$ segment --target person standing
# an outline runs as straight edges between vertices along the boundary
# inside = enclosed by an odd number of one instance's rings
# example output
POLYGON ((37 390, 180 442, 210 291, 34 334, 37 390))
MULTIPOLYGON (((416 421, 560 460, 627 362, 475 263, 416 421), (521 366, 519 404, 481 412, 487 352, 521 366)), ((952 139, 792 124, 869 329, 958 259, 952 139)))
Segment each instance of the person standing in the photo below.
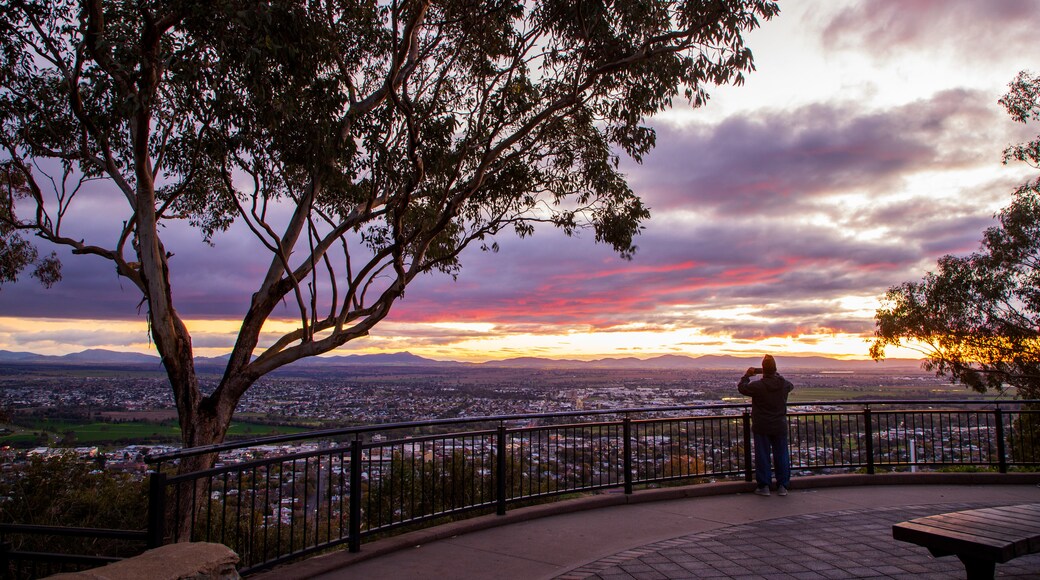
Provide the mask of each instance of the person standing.
POLYGON ((778 495, 786 497, 790 483, 790 460, 788 444, 788 429, 786 411, 788 395, 793 389, 793 384, 777 373, 776 361, 768 354, 763 357, 761 368, 749 368, 738 384, 738 392, 752 398, 752 410, 751 415, 755 457, 754 461, 756 478, 758 486, 755 493, 764 496, 770 496, 771 462, 775 468, 778 495), (751 382, 751 377, 762 373, 762 378, 751 382))

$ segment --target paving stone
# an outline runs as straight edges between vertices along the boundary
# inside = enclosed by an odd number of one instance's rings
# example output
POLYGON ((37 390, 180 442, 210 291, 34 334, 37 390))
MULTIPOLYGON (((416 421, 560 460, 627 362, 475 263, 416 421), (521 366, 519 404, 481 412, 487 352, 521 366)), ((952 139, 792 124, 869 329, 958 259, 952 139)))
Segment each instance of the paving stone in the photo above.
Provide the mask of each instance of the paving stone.
POLYGON ((865 578, 879 575, 878 570, 862 566, 853 566, 843 569, 848 573, 850 577, 859 578, 865 578))
POLYGON ((818 572, 823 576, 831 580, 845 580, 849 578, 848 572, 838 569, 830 569, 818 572))
POLYGON ((715 568, 715 571, 722 574, 722 577, 731 578, 739 574, 744 575, 751 573, 745 569, 738 571, 732 568, 727 569, 719 568, 715 568))
POLYGON ((711 569, 699 569, 701 570, 691 571, 691 577, 696 578, 728 578, 729 576, 725 573, 719 570, 711 569))
MULTIPOLYGON (((570 580, 585 572, 585 577, 606 580, 642 580, 700 578, 755 578, 759 580, 884 579, 933 580, 962 577, 964 568, 956 558, 933 559, 925 549, 895 541, 891 536, 892 523, 941 512, 978 508, 996 504, 951 503, 947 504, 851 510, 796 516, 726 527, 646 545, 582 566, 557 580, 570 580)), ((1040 553, 997 566, 997 578, 1040 579, 1040 557, 1040 553)))
POLYGON ((620 568, 626 572, 630 573, 645 572, 649 572, 654 570, 651 566, 635 561, 636 562, 626 563, 620 564, 620 568))
POLYGON ((809 571, 811 570, 809 568, 799 561, 800 562, 779 562, 774 565, 781 571, 787 573, 795 573, 809 571))

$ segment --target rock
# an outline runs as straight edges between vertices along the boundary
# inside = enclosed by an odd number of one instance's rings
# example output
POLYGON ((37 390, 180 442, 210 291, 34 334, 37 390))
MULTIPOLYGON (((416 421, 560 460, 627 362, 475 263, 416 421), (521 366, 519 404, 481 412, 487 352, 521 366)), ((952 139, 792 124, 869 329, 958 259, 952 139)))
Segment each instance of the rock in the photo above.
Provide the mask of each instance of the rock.
POLYGON ((138 580, 142 579, 157 580, 238 580, 240 577, 235 567, 240 558, 235 552, 222 544, 197 542, 171 544, 146 551, 140 555, 100 567, 81 572, 60 574, 48 577, 49 580, 138 580))

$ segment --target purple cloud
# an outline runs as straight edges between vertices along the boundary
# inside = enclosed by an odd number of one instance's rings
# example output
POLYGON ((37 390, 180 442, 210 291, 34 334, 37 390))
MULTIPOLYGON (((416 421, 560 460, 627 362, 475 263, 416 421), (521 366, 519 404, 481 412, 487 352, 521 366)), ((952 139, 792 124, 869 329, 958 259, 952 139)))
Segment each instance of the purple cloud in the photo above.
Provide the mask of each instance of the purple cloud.
POLYGON ((1040 27, 1040 13, 1034 0, 903 0, 896 2, 889 0, 866 0, 854 4, 838 13, 824 28, 822 36, 826 48, 851 48, 882 56, 912 51, 954 50, 959 58, 974 62, 991 62, 996 57, 1018 54, 1035 54, 1040 45, 1040 37, 1035 33, 1040 27))
POLYGON ((659 128, 659 147, 644 165, 627 168, 638 191, 645 191, 649 206, 659 212, 682 208, 696 208, 726 217, 763 213, 778 215, 799 214, 814 197, 858 188, 876 192, 890 190, 907 172, 965 167, 987 159, 999 160, 999 150, 982 147, 1005 134, 1012 123, 1002 118, 998 108, 984 92, 957 90, 940 93, 930 99, 883 111, 863 111, 858 104, 818 103, 792 111, 769 111, 749 117, 732 117, 717 125, 680 129, 659 128), (966 136, 965 127, 975 132, 966 136))

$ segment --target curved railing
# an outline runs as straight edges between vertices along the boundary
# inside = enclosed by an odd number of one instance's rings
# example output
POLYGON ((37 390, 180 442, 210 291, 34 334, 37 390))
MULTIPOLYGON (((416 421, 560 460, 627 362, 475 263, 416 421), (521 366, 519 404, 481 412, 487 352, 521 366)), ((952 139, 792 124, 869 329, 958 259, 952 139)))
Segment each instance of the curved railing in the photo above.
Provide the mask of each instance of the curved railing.
MULTIPOLYGON (((508 507, 562 495, 619 487, 628 495, 640 487, 732 477, 752 480, 749 405, 729 404, 565 412, 409 422, 326 430, 183 450, 147 458, 153 465, 149 536, 151 545, 186 539, 224 543, 240 554, 243 574, 341 544, 357 552, 363 540, 400 529, 475 513, 505 513, 508 507), (205 454, 217 454, 215 467, 191 473, 173 473, 176 463, 205 454)), ((802 403, 789 407, 791 464, 795 473, 861 470, 866 472, 967 467, 1003 471, 1040 466, 1040 407, 1040 401, 887 401, 802 403)))

